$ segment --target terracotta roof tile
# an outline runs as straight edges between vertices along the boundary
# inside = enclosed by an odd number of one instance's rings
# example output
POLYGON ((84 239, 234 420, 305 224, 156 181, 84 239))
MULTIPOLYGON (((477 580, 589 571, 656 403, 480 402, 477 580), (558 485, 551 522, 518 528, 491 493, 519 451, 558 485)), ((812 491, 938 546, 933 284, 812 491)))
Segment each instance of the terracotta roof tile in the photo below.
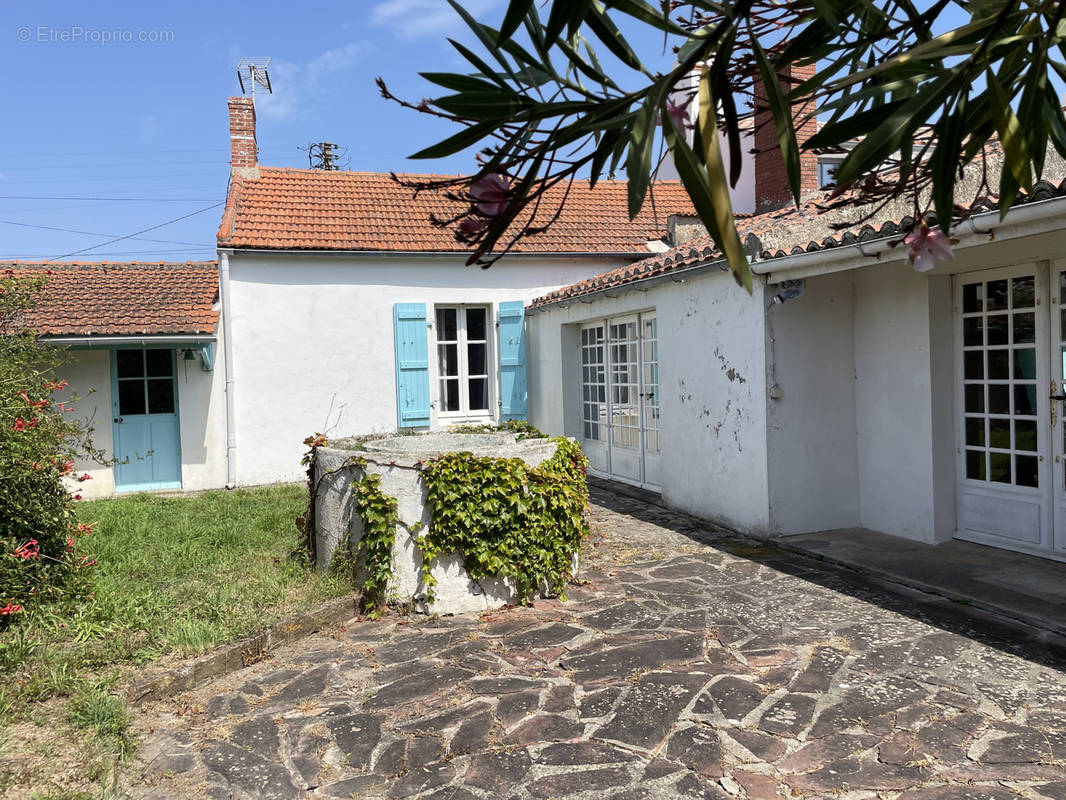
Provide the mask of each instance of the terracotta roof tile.
POLYGON ((141 335, 214 333, 220 315, 215 306, 218 294, 217 262, 155 263, 95 263, 25 262, 0 262, 0 276, 26 276, 47 274, 47 281, 38 306, 27 314, 28 326, 42 335, 141 335))
MULTIPOLYGON (((854 207, 825 211, 829 193, 819 193, 807 199, 798 209, 792 206, 754 216, 736 216, 737 229, 748 248, 757 252, 760 260, 821 251, 868 241, 906 235, 914 227, 914 217, 899 212, 905 201, 890 207, 872 222, 848 230, 841 226, 846 216, 855 213, 854 207)), ((723 258, 710 236, 702 236, 659 254, 557 290, 533 300, 530 306, 536 307, 601 291, 723 258)), ((1041 181, 1034 185, 1032 195, 1020 193, 1016 205, 1066 196, 1066 178, 1059 182, 1041 181)), ((966 206, 971 214, 997 209, 995 197, 981 197, 966 206)))
MULTIPOLYGON (((258 180, 234 176, 218 236, 219 246, 236 248, 469 253, 469 248, 455 241, 452 230, 433 226, 430 217, 451 218, 465 207, 440 192, 416 192, 395 182, 389 174, 271 168, 261 167, 258 180)), ((677 180, 654 183, 654 210, 650 199, 635 220, 628 220, 626 182, 602 181, 591 191, 585 182, 574 183, 561 215, 546 232, 521 240, 512 252, 531 253, 646 254, 648 241, 660 239, 666 231, 667 217, 673 213, 691 215, 695 212, 685 190, 677 180)), ((536 220, 543 221, 553 214, 564 190, 562 186, 551 189, 536 220)), ((415 180, 440 176, 404 176, 415 180)))

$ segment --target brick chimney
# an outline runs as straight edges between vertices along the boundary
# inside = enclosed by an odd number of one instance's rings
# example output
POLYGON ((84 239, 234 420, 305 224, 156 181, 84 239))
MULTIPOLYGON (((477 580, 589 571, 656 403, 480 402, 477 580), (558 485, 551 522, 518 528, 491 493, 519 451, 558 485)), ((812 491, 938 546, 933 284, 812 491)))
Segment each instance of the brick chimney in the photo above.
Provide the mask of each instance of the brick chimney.
POLYGON ((251 97, 240 96, 229 98, 228 104, 229 114, 229 126, 231 149, 231 174, 240 174, 243 178, 257 179, 259 175, 257 158, 256 121, 254 104, 251 97))
MULTIPOLYGON (((755 83, 755 213, 761 213, 783 207, 793 202, 782 154, 777 140, 776 131, 762 82, 755 83)), ((818 190, 818 159, 816 154, 800 150, 801 175, 800 192, 801 197, 818 190)), ((797 104, 793 105, 793 118, 796 123, 796 136, 800 145, 817 132, 817 121, 813 116, 803 123, 799 118, 811 110, 810 103, 797 104)), ((816 71, 816 65, 802 66, 792 65, 787 71, 779 74, 779 80, 783 91, 787 93, 798 84, 812 77, 816 71)))

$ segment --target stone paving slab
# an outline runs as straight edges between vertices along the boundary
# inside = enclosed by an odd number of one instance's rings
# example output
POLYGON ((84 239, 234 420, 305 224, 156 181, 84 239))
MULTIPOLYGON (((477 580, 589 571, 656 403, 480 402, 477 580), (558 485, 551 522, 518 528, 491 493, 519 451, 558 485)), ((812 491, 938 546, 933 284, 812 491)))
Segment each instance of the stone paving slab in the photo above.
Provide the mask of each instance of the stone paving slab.
POLYGON ((175 698, 144 705, 136 721, 144 742, 125 793, 133 798, 341 798, 650 800, 680 798, 947 800, 1066 798, 1066 652, 1053 637, 1027 636, 1003 620, 917 592, 890 591, 848 572, 731 536, 728 532, 642 501, 595 488, 585 583, 569 588, 569 599, 468 617, 429 619, 391 617, 330 630, 275 650, 268 659, 175 698))

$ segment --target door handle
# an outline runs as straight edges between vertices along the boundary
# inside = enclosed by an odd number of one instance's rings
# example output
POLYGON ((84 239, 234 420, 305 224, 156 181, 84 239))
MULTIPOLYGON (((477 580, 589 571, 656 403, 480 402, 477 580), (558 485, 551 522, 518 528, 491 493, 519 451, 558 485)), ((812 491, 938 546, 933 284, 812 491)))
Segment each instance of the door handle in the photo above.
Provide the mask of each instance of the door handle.
POLYGON ((1066 394, 1057 394, 1057 381, 1053 380, 1050 382, 1049 393, 1049 399, 1056 400, 1066 400, 1066 394))
POLYGON ((112 420, 114 421, 112 422, 121 424, 123 420, 122 419, 121 417, 117 417, 112 420))

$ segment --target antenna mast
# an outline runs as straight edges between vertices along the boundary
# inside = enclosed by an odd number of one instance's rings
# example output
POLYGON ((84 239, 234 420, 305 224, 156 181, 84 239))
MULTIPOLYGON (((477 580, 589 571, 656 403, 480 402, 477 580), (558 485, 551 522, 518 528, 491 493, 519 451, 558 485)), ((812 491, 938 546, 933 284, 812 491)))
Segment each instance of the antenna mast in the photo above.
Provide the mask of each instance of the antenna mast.
POLYGON ((269 93, 273 93, 268 72, 268 68, 271 58, 250 58, 246 57, 240 59, 237 67, 237 71, 242 93, 250 95, 254 103, 255 86, 258 85, 269 93))

